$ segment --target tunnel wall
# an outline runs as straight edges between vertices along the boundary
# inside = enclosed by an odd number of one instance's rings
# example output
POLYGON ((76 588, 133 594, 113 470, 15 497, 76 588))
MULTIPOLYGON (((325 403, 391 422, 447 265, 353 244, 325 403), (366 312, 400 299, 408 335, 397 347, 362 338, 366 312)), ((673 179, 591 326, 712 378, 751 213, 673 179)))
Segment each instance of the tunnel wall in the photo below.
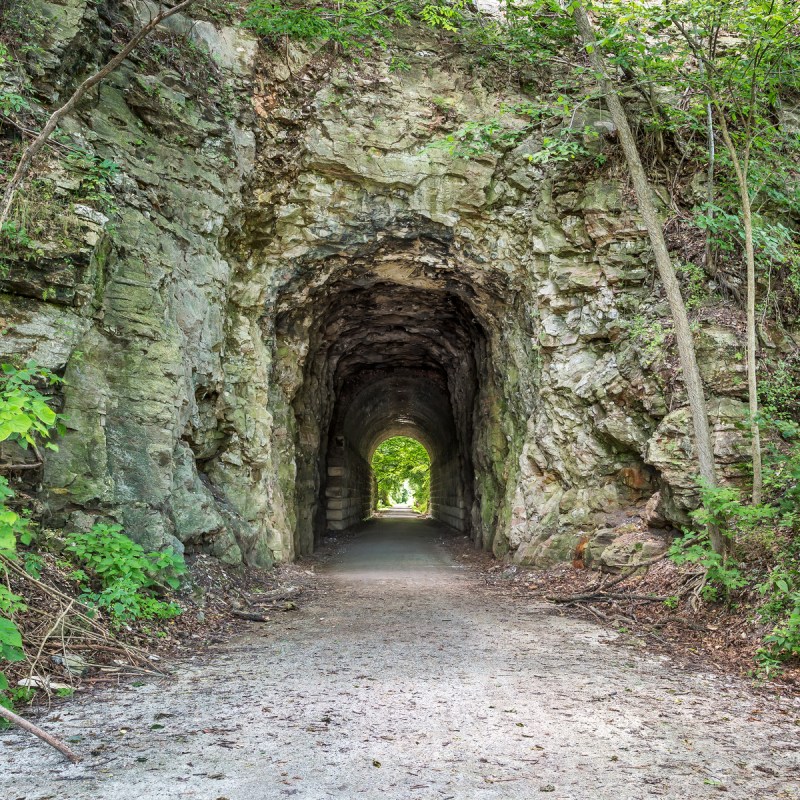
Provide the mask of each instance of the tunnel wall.
POLYGON ((343 436, 337 436, 335 444, 328 450, 325 488, 326 524, 327 529, 333 531, 342 531, 370 517, 372 500, 372 471, 369 464, 350 444, 343 436))
POLYGON ((431 503, 430 512, 431 516, 461 532, 470 532, 470 514, 471 510, 465 502, 462 479, 463 469, 456 454, 443 461, 439 459, 431 465, 431 503))

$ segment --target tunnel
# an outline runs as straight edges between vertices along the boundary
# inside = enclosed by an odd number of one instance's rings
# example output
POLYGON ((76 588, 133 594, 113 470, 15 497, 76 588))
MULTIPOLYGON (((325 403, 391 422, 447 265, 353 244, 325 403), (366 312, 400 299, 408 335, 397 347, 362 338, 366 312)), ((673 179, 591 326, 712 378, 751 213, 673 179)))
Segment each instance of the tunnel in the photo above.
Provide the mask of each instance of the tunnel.
POLYGON ((297 533, 294 550, 300 555, 311 552, 326 532, 345 530, 369 517, 375 507, 370 461, 377 446, 390 436, 405 435, 420 441, 431 457, 431 499, 429 512, 434 518, 466 534, 473 534, 475 497, 474 439, 481 376, 487 355, 487 332, 473 309, 470 286, 437 278, 430 281, 418 269, 415 275, 384 269, 340 270, 316 289, 308 290, 303 306, 311 314, 289 308, 278 321, 284 336, 302 337, 305 341, 304 373, 293 403, 296 432, 297 473, 296 482, 297 533))

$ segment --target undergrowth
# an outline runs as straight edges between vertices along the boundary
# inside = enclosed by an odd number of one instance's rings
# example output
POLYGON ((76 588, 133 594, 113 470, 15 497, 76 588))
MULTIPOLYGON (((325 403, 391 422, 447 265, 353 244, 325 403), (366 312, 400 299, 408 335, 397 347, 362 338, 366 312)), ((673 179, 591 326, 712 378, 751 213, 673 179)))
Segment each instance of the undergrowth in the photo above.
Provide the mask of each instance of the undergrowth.
MULTIPOLYGON (((0 641, 0 704, 10 708, 14 700, 30 700, 30 687, 11 687, 2 666, 29 659, 18 620, 28 611, 28 603, 23 594, 12 590, 11 571, 38 580, 45 550, 57 551, 62 565, 70 570, 69 577, 75 584, 78 603, 87 617, 105 617, 112 630, 140 620, 168 620, 181 613, 181 608, 168 596, 179 587, 186 570, 183 558, 171 550, 150 553, 124 535, 121 525, 98 522, 87 532, 71 532, 54 540, 37 541, 37 529, 27 510, 20 508, 7 479, 0 476, 0 641)), ((63 432, 63 418, 52 406, 52 399, 43 392, 61 382, 60 377, 30 360, 22 367, 4 363, 0 372, 0 441, 15 444, 21 459, 26 451, 32 451, 36 459, 3 465, 10 470, 38 466, 42 460, 41 448, 58 449, 51 436, 63 432)), ((69 606, 54 623, 63 626, 69 606)))
POLYGON ((143 548, 125 535, 120 525, 96 523, 89 532, 68 533, 66 540, 65 553, 75 567, 70 576, 78 584, 80 591, 79 599, 91 607, 104 610, 110 617, 114 626, 142 619, 169 619, 181 613, 180 607, 175 603, 159 597, 179 588, 186 568, 182 557, 169 548, 163 551, 146 553, 143 548))
POLYGON ((758 668, 764 675, 776 674, 784 664, 800 659, 800 424, 774 419, 762 425, 772 441, 764 462, 764 500, 757 504, 750 503, 742 490, 731 486, 702 487, 702 506, 692 514, 698 530, 688 531, 673 544, 669 557, 678 564, 696 564, 705 575, 698 592, 707 602, 744 603, 753 608, 754 617, 768 629, 757 655, 758 668), (730 545, 729 552, 723 555, 714 552, 705 533, 699 533, 709 524, 714 524, 727 535, 730 545))

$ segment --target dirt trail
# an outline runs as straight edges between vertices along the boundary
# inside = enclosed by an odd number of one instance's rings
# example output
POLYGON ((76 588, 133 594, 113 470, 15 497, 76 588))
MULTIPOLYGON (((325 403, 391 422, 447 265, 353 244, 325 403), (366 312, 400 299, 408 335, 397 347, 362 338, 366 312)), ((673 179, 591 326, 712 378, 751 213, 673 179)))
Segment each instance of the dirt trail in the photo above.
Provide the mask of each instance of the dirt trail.
POLYGON ((202 800, 362 798, 366 800, 461 800, 546 797, 564 800, 725 797, 758 800, 800 797, 800 708, 785 703, 781 711, 734 680, 681 670, 663 657, 644 656, 613 642, 614 634, 588 622, 555 616, 547 606, 511 600, 486 589, 479 576, 455 563, 440 542, 447 534, 434 523, 400 518, 375 521, 320 573, 321 593, 300 611, 222 648, 219 653, 176 665, 174 678, 82 697, 51 715, 46 727, 65 738, 84 737, 74 747, 88 757, 76 768, 28 737, 13 732, 0 734, 0 798, 84 800, 195 798, 202 800))

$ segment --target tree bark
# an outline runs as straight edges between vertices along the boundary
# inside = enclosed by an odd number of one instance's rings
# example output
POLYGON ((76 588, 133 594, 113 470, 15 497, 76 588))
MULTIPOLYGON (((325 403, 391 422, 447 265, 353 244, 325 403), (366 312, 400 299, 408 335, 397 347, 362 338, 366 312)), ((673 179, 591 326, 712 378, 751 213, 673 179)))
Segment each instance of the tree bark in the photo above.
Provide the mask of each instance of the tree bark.
POLYGON ((0 705, 0 716, 33 734, 60 752, 73 763, 78 763, 81 759, 68 746, 59 740, 47 733, 39 727, 6 708, 0 705))
MULTIPOLYGON (((671 310, 682 371, 692 416, 694 440, 701 477, 708 486, 717 486, 715 463, 709 428, 704 390, 696 359, 694 341, 676 273, 671 261, 660 221, 652 197, 652 192, 624 106, 608 75, 602 55, 598 49, 594 28, 583 5, 579 2, 573 6, 572 13, 591 65, 597 76, 623 149, 637 199, 639 211, 646 227, 658 270, 671 310)), ((709 536, 714 552, 723 553, 727 547, 725 538, 716 526, 709 526, 709 536)))
POLYGON ((80 84, 67 101, 52 114, 41 131, 23 152, 14 174, 4 192, 0 212, 0 232, 8 219, 15 196, 31 167, 35 157, 43 148, 61 120, 76 107, 90 89, 99 83, 121 65, 139 44, 144 39, 164 20, 188 7, 195 0, 183 0, 169 9, 163 9, 136 33, 117 55, 112 58, 108 63, 80 84))
POLYGON ((717 102, 718 115, 720 119, 719 128, 728 151, 737 179, 745 236, 746 278, 747 291, 746 306, 746 359, 751 439, 751 454, 753 465, 752 502, 755 506, 762 501, 763 479, 757 391, 756 352, 757 345, 755 307, 756 293, 754 241, 751 199, 749 193, 747 164, 743 164, 735 147, 721 105, 717 102))

